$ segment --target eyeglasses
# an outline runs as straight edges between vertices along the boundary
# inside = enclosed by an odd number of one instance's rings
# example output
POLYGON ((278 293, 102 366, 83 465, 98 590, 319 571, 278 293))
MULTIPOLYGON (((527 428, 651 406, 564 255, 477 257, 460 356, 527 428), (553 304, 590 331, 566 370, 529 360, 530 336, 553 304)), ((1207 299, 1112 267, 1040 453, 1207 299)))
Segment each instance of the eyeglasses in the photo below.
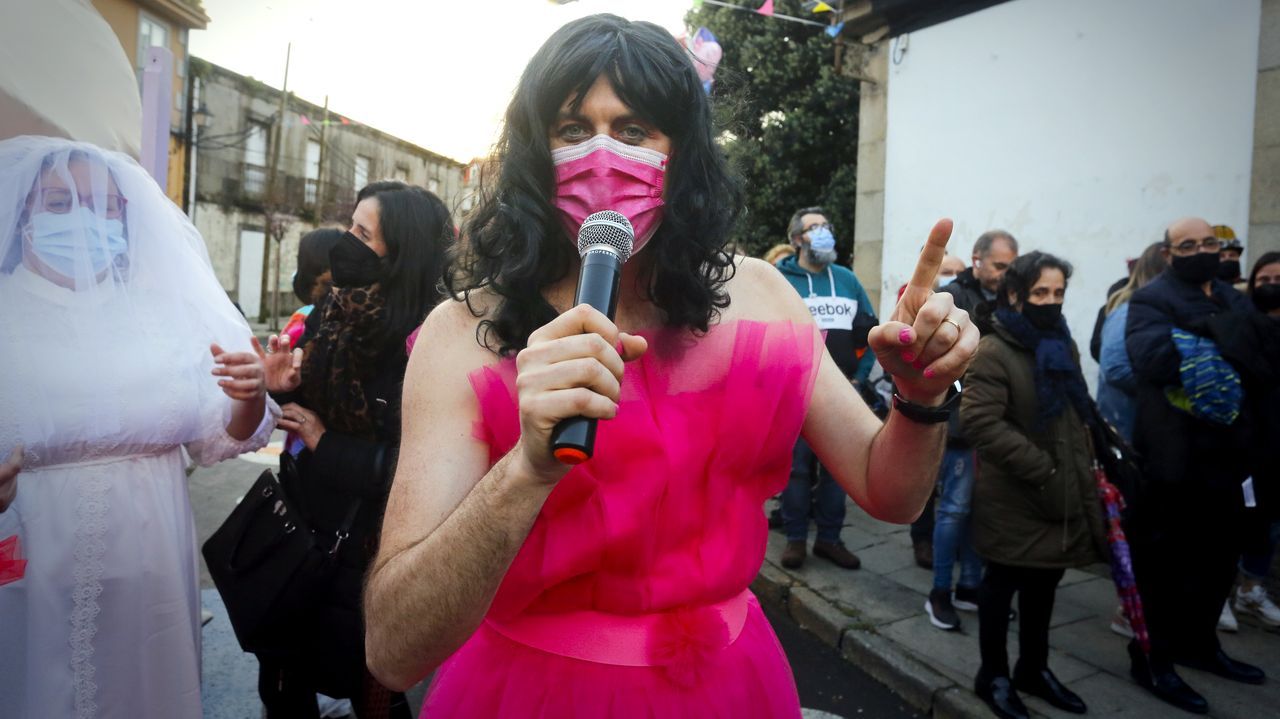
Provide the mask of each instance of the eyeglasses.
MULTIPOLYGON (((76 205, 77 198, 79 207, 85 207, 91 210, 96 210, 94 195, 80 195, 76 196, 67 188, 45 188, 40 191, 40 205, 44 211, 56 214, 65 214, 71 212, 76 205)), ((127 203, 126 199, 118 194, 110 193, 101 197, 104 205, 102 209, 107 219, 117 219, 121 217, 127 203)))
POLYGON ((1222 242, 1219 238, 1210 236, 1199 240, 1193 239, 1186 239, 1175 245, 1171 245, 1174 250, 1180 254, 1190 254, 1198 251, 1205 252, 1219 252, 1222 246, 1222 242))

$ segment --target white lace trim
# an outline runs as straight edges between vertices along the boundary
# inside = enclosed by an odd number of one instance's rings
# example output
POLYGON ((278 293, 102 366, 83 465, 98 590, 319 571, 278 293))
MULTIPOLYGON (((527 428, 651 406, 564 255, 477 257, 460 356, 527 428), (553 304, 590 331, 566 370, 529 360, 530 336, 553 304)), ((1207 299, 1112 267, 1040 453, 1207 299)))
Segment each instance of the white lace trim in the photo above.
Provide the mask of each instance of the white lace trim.
POLYGON ((71 628, 70 641, 75 713, 75 717, 87 719, 97 716, 95 669, 92 660, 100 610, 98 599, 102 592, 103 558, 105 551, 104 537, 106 526, 108 480, 103 472, 91 470, 82 484, 76 506, 77 526, 76 530, 73 571, 73 607, 70 618, 71 628))

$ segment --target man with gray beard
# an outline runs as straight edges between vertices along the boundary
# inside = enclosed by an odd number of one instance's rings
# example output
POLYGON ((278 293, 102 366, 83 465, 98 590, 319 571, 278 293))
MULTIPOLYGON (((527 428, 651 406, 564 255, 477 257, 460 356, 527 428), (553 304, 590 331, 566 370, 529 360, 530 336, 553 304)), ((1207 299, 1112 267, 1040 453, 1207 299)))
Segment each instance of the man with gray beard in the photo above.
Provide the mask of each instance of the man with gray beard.
MULTIPOLYGON (((833 227, 820 206, 797 211, 788 224, 788 239, 796 249, 796 255, 779 260, 776 266, 804 299, 824 336, 827 349, 843 373, 857 386, 865 383, 875 363, 875 356, 867 350, 868 332, 877 322, 867 293, 852 271, 835 263, 837 254, 833 227)), ((858 569, 861 561, 841 543, 840 534, 845 516, 846 494, 802 438, 795 446, 790 482, 782 495, 782 518, 788 542, 781 559, 784 567, 799 568, 805 560, 810 510, 817 525, 817 537, 812 553, 847 569, 858 569)))

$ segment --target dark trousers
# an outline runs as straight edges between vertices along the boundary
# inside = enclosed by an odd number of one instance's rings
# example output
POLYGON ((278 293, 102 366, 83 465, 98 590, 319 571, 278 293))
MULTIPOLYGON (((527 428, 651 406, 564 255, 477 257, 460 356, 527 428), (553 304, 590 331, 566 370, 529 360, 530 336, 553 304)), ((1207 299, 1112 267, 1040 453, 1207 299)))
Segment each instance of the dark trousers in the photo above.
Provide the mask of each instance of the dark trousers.
MULTIPOLYGON (((317 688, 307 672, 259 656, 260 667, 258 682, 259 696, 267 711, 267 719, 320 719, 316 696, 317 688)), ((355 715, 361 719, 413 719, 413 713, 404 694, 391 692, 380 686, 366 670, 361 681, 362 691, 351 698, 355 715)))
POLYGON ((1007 634, 1013 594, 1017 592, 1019 599, 1019 671, 1031 673, 1047 668, 1049 627, 1057 586, 1064 574, 1065 569, 1048 569, 1011 566, 988 561, 979 591, 979 633, 981 664, 978 676, 983 680, 1010 675, 1007 648, 1007 634))
POLYGON ((1241 547, 1241 532, 1244 510, 1241 490, 1235 486, 1209 487, 1202 484, 1150 483, 1139 493, 1129 535, 1134 569, 1152 645, 1151 663, 1156 670, 1167 670, 1175 657, 1192 657, 1215 653, 1220 647, 1216 629, 1218 617, 1234 583, 1241 547))

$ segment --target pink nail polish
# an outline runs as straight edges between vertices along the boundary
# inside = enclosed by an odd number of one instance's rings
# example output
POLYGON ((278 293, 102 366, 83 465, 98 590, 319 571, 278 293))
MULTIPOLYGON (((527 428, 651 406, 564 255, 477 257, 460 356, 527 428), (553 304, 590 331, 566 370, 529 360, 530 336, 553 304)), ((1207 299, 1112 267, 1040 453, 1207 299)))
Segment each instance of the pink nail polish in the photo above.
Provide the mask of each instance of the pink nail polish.
POLYGON ((924 370, 923 375, 926 378, 931 379, 936 376, 936 372, 931 368, 924 370))
POLYGON ((909 328, 901 331, 899 335, 899 339, 902 344, 910 344, 912 340, 912 332, 909 328))
POLYGON ((615 349, 620 356, 624 354, 625 349, 624 344, 620 339, 615 345, 615 349))
POLYGON ((910 363, 914 362, 915 358, 915 354, 909 351, 902 353, 901 357, 904 362, 910 363))

